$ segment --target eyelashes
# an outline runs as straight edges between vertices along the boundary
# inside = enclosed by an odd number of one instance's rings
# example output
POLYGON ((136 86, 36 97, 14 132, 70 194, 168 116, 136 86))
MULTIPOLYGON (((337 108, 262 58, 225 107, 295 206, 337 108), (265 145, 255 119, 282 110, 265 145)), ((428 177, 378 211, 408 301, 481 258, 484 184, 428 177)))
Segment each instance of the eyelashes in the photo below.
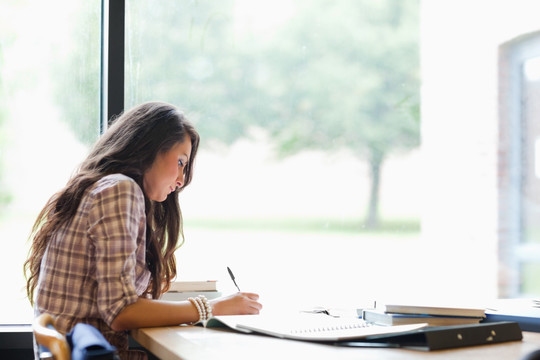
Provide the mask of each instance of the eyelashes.
POLYGON ((188 170, 187 166, 187 162, 183 162, 185 161, 181 159, 179 160, 178 161, 178 165, 181 169, 182 167, 182 172, 185 174, 188 170))

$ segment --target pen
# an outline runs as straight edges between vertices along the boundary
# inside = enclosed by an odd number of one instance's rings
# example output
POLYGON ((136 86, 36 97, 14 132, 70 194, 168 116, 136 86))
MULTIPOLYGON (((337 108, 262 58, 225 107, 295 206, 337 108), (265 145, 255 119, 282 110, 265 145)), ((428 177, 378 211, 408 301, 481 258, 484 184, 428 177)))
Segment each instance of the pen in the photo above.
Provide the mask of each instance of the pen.
POLYGON ((234 284, 240 293, 240 291, 241 291, 237 284, 235 280, 235 277, 233 273, 229 267, 227 267, 227 269, 232 280, 234 284))

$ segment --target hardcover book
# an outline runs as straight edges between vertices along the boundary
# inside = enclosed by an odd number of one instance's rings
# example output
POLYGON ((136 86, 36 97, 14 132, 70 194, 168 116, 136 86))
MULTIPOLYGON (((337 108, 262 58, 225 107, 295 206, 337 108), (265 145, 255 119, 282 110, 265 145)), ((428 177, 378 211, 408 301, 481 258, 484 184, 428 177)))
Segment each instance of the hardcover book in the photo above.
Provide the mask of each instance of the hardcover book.
POLYGON ((169 292, 188 292, 209 291, 217 291, 217 280, 207 280, 205 281, 177 281, 171 282, 169 292))
POLYGON ((459 325, 479 323, 484 317, 473 317, 453 316, 437 315, 419 314, 389 313, 379 310, 364 310, 362 317, 366 321, 381 325, 397 325, 421 323, 426 323, 430 326, 438 326, 459 325))
POLYGON ((416 314, 451 316, 472 317, 485 317, 485 308, 466 307, 443 305, 433 305, 429 304, 425 305, 421 304, 413 304, 387 303, 379 309, 387 313, 416 314))
POLYGON ((486 308, 486 318, 482 321, 484 322, 516 321, 523 331, 540 332, 540 301, 533 299, 499 299, 486 308))

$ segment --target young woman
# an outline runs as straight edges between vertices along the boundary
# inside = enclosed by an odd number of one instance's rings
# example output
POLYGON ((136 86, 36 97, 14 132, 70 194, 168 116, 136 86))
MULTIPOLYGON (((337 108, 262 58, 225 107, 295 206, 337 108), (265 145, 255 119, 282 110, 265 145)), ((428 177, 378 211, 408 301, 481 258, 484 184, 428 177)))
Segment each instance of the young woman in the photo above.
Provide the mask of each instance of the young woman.
POLYGON ((237 314, 257 314, 261 308, 257 293, 240 293, 210 301, 200 297, 181 302, 167 302, 158 300, 176 276, 176 265, 174 251, 183 243, 182 218, 177 195, 192 181, 193 167, 199 144, 199 136, 195 129, 176 108, 166 103, 151 102, 140 105, 120 116, 98 141, 89 155, 63 189, 50 199, 36 220, 31 237, 32 247, 25 265, 27 277, 27 293, 37 313, 48 313, 54 316, 58 330, 68 332, 77 322, 92 324, 103 333, 106 339, 120 350, 128 348, 127 330, 142 327, 161 326, 196 322, 212 315, 237 314))

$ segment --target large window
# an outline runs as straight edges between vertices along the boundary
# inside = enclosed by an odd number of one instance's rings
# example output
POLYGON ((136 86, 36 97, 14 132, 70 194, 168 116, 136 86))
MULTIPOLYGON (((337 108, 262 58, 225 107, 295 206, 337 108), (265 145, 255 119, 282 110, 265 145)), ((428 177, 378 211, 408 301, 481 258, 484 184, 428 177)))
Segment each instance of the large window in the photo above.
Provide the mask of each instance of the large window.
MULTIPOLYGON (((480 2, 397 0, 370 1, 264 0, 185 1, 125 0, 125 13, 123 108, 151 100, 168 101, 183 109, 201 133, 202 141, 192 184, 180 196, 185 223, 186 242, 178 251, 179 279, 218 279, 223 292, 235 291, 225 268, 231 266, 242 289, 261 292, 263 304, 296 303, 304 305, 354 306, 389 298, 452 298, 487 299, 502 296, 539 295, 540 289, 534 286, 539 259, 529 255, 524 266, 514 261, 518 246, 510 241, 502 243, 512 255, 506 263, 500 262, 500 228, 508 220, 527 225, 527 238, 534 244, 536 205, 530 202, 506 208, 508 217, 500 217, 499 97, 515 95, 498 93, 499 48, 519 35, 538 31, 536 0, 500 1, 486 9, 480 2), (511 282, 512 292, 504 292, 506 280, 511 282)), ((22 265, 28 248, 27 240, 33 221, 47 199, 61 188, 99 134, 101 99, 119 95, 100 91, 101 3, 63 0, 42 2, 27 0, 0 4, 0 242, 4 249, 0 261, 5 294, 1 323, 29 322, 32 314, 23 289, 22 265)), ((537 54, 524 64, 522 91, 532 94, 523 110, 533 126, 536 114, 537 54)), ((510 154, 532 158, 538 153, 538 140, 532 134, 525 144, 515 143, 510 154)), ((536 193, 537 164, 528 160, 528 180, 517 184, 531 194, 536 193)), ((103 1, 104 8, 123 3, 103 1)))
POLYGON ((405 284, 404 272, 397 274, 378 260, 382 257, 399 268, 404 251, 417 243, 420 233, 420 209, 415 199, 420 196, 418 147, 420 138, 419 103, 420 82, 419 5, 417 1, 341 1, 332 3, 321 1, 255 1, 177 2, 164 7, 158 1, 126 1, 126 105, 131 106, 142 101, 161 99, 179 105, 196 124, 203 138, 193 185, 181 195, 186 227, 186 244, 178 252, 180 278, 217 278, 232 291, 225 267, 232 266, 243 288, 264 292, 264 297, 323 297, 329 302, 346 286, 355 297, 380 288, 377 283, 405 284), (379 278, 362 275, 371 272, 380 274, 379 278))
POLYGON ((0 320, 2 324, 30 323, 32 315, 32 310, 26 298, 22 268, 28 249, 27 241, 33 222, 49 197, 63 186, 70 175, 86 153, 89 145, 99 136, 99 114, 100 44, 99 40, 100 12, 100 3, 84 1, 54 0, 45 2, 37 1, 5 1, 0 3, 0 244, 2 248, 0 259, 0 270, 2 282, 2 294, 0 320))

